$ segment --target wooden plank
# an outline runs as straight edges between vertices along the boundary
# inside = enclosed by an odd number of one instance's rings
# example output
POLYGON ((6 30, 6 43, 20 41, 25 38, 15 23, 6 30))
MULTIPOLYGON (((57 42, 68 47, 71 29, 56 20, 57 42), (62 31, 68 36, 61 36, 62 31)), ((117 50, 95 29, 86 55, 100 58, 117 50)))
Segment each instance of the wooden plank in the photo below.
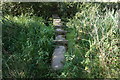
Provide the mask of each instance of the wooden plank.
POLYGON ((61 19, 53 19, 53 25, 56 26, 62 26, 61 19))
POLYGON ((64 64, 63 63, 65 60, 64 54, 66 51, 65 47, 63 46, 57 46, 54 51, 52 58, 52 69, 57 70, 58 70, 62 69, 64 64))
POLYGON ((53 19, 60 19, 60 17, 56 14, 54 14, 52 15, 53 19))
POLYGON ((53 40, 54 43, 58 45, 67 45, 68 44, 68 40, 53 40))
POLYGON ((64 29, 59 28, 58 27, 55 31, 57 35, 60 34, 58 35, 62 34, 66 34, 68 32, 63 30, 64 29))
POLYGON ((55 25, 55 27, 53 28, 58 29, 63 29, 67 27, 62 24, 60 25, 55 25))
POLYGON ((55 40, 65 40, 65 35, 57 35, 55 38, 55 40))

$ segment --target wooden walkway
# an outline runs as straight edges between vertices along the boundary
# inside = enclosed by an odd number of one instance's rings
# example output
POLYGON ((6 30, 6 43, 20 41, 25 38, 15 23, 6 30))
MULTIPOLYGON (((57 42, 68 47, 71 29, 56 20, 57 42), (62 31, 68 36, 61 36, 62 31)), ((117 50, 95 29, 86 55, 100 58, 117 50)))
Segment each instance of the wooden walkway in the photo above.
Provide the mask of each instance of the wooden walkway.
POLYGON ((65 34, 66 36, 67 31, 64 30, 63 27, 60 17, 57 15, 53 15, 53 24, 55 28, 55 34, 56 32, 55 40, 53 41, 56 45, 55 49, 54 50, 52 57, 52 64, 51 65, 53 70, 59 70, 63 68, 65 61, 65 59, 64 55, 66 51, 66 46, 68 41, 65 39, 65 34))

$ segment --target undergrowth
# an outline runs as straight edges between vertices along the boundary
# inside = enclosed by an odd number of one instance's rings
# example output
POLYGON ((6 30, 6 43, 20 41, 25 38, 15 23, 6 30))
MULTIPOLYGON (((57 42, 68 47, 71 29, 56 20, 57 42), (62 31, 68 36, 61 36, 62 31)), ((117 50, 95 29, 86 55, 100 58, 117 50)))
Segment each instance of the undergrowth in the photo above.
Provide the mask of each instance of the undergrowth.
POLYGON ((44 24, 44 20, 40 17, 34 17, 18 16, 14 17, 10 16, 5 16, 3 19, 2 23, 3 31, 3 38, 2 36, 3 42, 3 66, 3 78, 21 78, 46 77, 48 72, 49 72, 51 57, 53 49, 53 44, 52 42, 54 34, 54 30, 52 26, 47 26, 44 24))
POLYGON ((79 12, 78 11, 72 20, 71 18, 67 24, 68 28, 69 27, 68 31, 71 32, 67 34, 67 39, 69 40, 68 45, 68 54, 66 54, 66 62, 65 69, 63 73, 63 77, 68 77, 72 78, 76 77, 83 78, 119 78, 120 74, 120 65, 119 67, 120 62, 119 62, 120 60, 119 55, 120 57, 119 51, 120 53, 120 31, 118 27, 118 13, 116 12, 107 10, 104 14, 99 14, 99 5, 94 5, 94 6, 90 3, 80 7, 85 10, 79 12))
POLYGON ((120 57, 120 53, 119 55, 120 49, 120 30, 118 26, 118 13, 113 10, 108 10, 105 8, 102 12, 100 8, 100 5, 91 3, 83 3, 77 6, 77 10, 78 10, 74 17, 68 20, 69 19, 62 19, 68 21, 66 24, 68 32, 66 35, 66 39, 68 40, 68 46, 67 51, 65 54, 66 61, 63 69, 59 71, 52 71, 50 65, 51 67, 52 52, 53 54, 54 48, 53 40, 54 38, 54 29, 52 25, 52 23, 46 23, 49 25, 45 25, 45 20, 40 17, 30 16, 32 17, 20 16, 7 16, 3 17, 2 21, 2 31, 3 37, 2 35, 3 47, 3 55, 2 59, 3 65, 2 64, 3 74, 3 78, 57 78, 120 78, 120 57))

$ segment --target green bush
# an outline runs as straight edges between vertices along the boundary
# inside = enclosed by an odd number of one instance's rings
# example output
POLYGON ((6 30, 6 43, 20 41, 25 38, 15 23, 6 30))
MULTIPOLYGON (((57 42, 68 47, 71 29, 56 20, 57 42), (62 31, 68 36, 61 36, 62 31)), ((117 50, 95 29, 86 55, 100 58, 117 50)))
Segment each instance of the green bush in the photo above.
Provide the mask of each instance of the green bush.
POLYGON ((54 30, 52 26, 47 26, 44 24, 44 20, 40 17, 32 17, 20 16, 16 17, 9 16, 5 16, 5 19, 4 17, 2 22, 3 32, 3 77, 6 78, 26 78, 41 77, 45 77, 49 71, 49 66, 50 62, 53 49, 53 44, 52 42, 54 34, 54 30))
POLYGON ((99 14, 99 6, 101 5, 93 5, 92 3, 88 3, 83 6, 82 4, 80 8, 83 9, 83 10, 79 12, 79 10, 73 18, 72 20, 71 18, 67 24, 68 28, 69 27, 68 31, 71 32, 67 34, 67 39, 69 40, 68 47, 68 52, 66 55, 66 61, 65 71, 63 71, 63 73, 62 77, 70 77, 89 78, 118 78, 120 74, 119 69, 120 69, 119 64, 120 64, 119 60, 120 60, 118 57, 120 56, 119 52, 120 52, 119 48, 120 44, 119 43, 120 39, 119 35, 120 31, 118 27, 118 22, 117 24, 118 18, 118 14, 113 11, 106 11, 104 14, 104 15, 99 14))

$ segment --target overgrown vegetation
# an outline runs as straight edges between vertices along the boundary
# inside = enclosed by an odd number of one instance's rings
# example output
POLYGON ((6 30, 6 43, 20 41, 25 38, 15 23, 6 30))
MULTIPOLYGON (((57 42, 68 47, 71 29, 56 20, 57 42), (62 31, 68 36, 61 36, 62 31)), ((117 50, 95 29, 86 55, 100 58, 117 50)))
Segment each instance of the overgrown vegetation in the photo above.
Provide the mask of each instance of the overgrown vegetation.
POLYGON ((54 34, 54 31, 52 26, 47 26, 44 24, 44 20, 40 17, 33 17, 19 16, 20 17, 5 16, 2 27, 3 27, 3 77, 12 78, 16 77, 17 78, 25 78, 37 77, 42 76, 40 77, 45 77, 49 71, 49 67, 52 53, 53 49, 53 45, 52 42, 54 34), (9 20, 6 20, 7 19, 9 20))
POLYGON ((40 3, 29 3, 28 5, 24 5, 27 3, 5 3, 3 8, 4 15, 3 13, 2 24, 2 31, 3 35, 2 39, 3 43, 3 77, 6 78, 44 78, 80 78, 120 78, 120 57, 120 53, 119 55, 120 49, 120 30, 118 26, 118 15, 119 15, 116 10, 117 10, 118 6, 116 5, 119 3, 43 3, 45 4, 40 3), (60 13, 58 14, 61 15, 62 19, 68 21, 66 23, 68 32, 66 36, 68 41, 68 49, 66 53, 65 54, 66 60, 64 68, 61 71, 55 72, 52 71, 50 65, 51 67, 51 59, 54 48, 53 40, 54 38, 54 28, 51 22, 47 20, 51 20, 51 15, 55 12, 53 12, 49 10, 54 10, 53 6, 57 6, 56 13, 60 13), (7 11, 9 15, 5 15, 7 14, 6 10, 10 8, 6 5, 8 4, 12 6, 11 11, 7 11), (112 5, 112 4, 116 7, 108 7, 108 5, 112 5), (16 10, 17 12, 16 13, 12 12, 12 10, 16 10), (39 8, 34 5, 39 4, 39 8), (15 6, 20 7, 20 11, 17 7, 16 9, 15 6), (27 6, 31 6, 30 10, 29 8, 28 10, 27 6), (26 7, 23 10, 22 7, 26 7), (37 10, 40 8, 41 11, 37 10), (46 21, 47 21, 48 26, 47 24, 46 26, 46 21), (20 6, 23 5, 25 6, 20 6))
POLYGON ((85 7, 82 7, 83 11, 81 12, 77 12, 75 16, 67 24, 67 25, 70 29, 70 33, 68 33, 69 46, 68 47, 68 59, 72 59, 66 63, 68 64, 66 65, 70 64, 68 68, 67 66, 67 69, 70 69, 70 73, 68 74, 69 71, 66 71, 65 76, 71 77, 71 76, 75 77, 82 77, 97 78, 118 78, 120 75, 120 65, 119 67, 120 61, 119 63, 120 57, 119 59, 120 53, 119 55, 120 49, 119 50, 120 46, 120 29, 119 31, 117 20, 118 22, 118 14, 113 12, 114 11, 106 11, 104 14, 104 16, 99 14, 99 5, 94 5, 87 3, 89 4, 85 4, 85 7), (81 76, 80 72, 85 72, 85 74, 83 75, 81 76), (84 76, 85 75, 86 73, 86 76, 84 76), (74 67, 71 67, 72 66, 74 67), (73 75, 70 75, 71 74, 73 75))

